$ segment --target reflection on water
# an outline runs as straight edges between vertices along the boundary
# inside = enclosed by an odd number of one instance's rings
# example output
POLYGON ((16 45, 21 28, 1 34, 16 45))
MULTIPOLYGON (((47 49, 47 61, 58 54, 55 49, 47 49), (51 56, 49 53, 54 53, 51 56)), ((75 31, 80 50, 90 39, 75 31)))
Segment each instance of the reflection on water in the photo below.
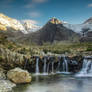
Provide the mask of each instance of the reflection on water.
POLYGON ((31 84, 27 84, 19 85, 14 89, 14 92, 92 92, 92 78, 75 78, 69 75, 50 75, 48 76, 35 76, 34 75, 33 80, 31 84))

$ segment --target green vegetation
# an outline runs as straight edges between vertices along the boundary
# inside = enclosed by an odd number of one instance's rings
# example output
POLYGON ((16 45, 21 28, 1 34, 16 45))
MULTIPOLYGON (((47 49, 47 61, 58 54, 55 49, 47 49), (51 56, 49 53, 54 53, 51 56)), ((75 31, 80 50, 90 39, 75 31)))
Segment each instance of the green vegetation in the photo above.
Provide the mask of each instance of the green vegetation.
POLYGON ((43 52, 46 54, 49 52, 57 54, 62 54, 66 53, 71 54, 77 54, 75 53, 79 54, 83 52, 88 52, 92 51, 92 43, 77 43, 63 42, 57 42, 52 44, 48 43, 45 43, 41 46, 34 44, 29 45, 23 44, 21 44, 13 42, 7 40, 7 36, 2 34, 0 34, 0 48, 4 48, 10 50, 10 51, 18 53, 22 55, 32 56, 35 55, 40 55, 42 51, 43 52))
POLYGON ((40 45, 33 44, 29 45, 14 42, 7 40, 7 36, 3 35, 0 34, 0 65, 1 63, 0 67, 4 68, 2 69, 8 70, 15 67, 20 66, 18 67, 24 68, 26 61, 29 61, 30 64, 34 65, 34 64, 33 60, 34 61, 31 57, 31 56, 38 55, 42 56, 43 54, 44 53, 49 55, 50 54, 66 54, 71 57, 80 55, 80 56, 85 54, 88 55, 90 55, 88 54, 92 55, 92 43, 78 43, 62 42, 57 42, 52 44, 48 43, 44 43, 44 44, 40 46, 40 45), (51 53, 48 53, 49 52, 51 53))

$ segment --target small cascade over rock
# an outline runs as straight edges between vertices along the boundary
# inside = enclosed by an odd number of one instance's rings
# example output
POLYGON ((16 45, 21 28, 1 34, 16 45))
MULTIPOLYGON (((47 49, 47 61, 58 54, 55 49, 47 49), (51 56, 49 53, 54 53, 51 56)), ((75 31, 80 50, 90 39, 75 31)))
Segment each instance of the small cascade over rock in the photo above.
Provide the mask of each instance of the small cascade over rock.
POLYGON ((50 55, 48 56, 32 56, 31 58, 25 59, 24 68, 25 69, 32 73, 36 73, 34 74, 39 75, 40 74, 45 75, 59 73, 65 73, 66 74, 71 73, 75 73, 80 72, 78 71, 82 68, 83 56, 82 58, 80 57, 75 57, 71 58, 67 56, 62 55, 60 56, 53 56, 55 55, 51 56, 50 55))
POLYGON ((63 66, 63 70, 64 72, 68 72, 68 63, 65 56, 63 57, 64 59, 63 66))
POLYGON ((52 64, 52 69, 51 73, 54 73, 54 62, 50 63, 52 64))
POLYGON ((46 62, 47 64, 47 58, 45 56, 43 61, 44 63, 43 68, 43 72, 45 76, 47 73, 47 69, 46 71, 47 66, 46 62))
POLYGON ((60 72, 59 73, 66 72, 70 71, 68 69, 68 61, 65 56, 58 57, 52 56, 45 56, 41 58, 40 57, 36 57, 36 62, 35 60, 36 64, 35 62, 36 66, 35 64, 36 68, 35 66, 35 72, 36 74, 40 74, 40 73, 44 75, 46 75, 50 73, 52 74, 60 72))
POLYGON ((60 62, 59 60, 57 68, 57 72, 60 72, 60 62))
POLYGON ((37 57, 36 60, 36 74, 39 74, 39 57, 37 57))
POLYGON ((77 74, 75 75, 78 77, 92 77, 92 57, 84 57, 83 62, 83 63, 81 71, 77 74))

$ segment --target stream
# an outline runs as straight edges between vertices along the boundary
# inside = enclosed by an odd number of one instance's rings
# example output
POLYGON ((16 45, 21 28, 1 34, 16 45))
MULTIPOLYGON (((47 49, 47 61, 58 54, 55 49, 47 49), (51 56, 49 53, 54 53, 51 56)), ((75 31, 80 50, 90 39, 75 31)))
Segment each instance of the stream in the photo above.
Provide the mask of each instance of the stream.
POLYGON ((41 75, 37 76, 33 76, 33 80, 31 84, 26 84, 18 85, 16 86, 18 87, 14 88, 14 92, 92 92, 92 78, 83 78, 75 77, 71 75, 57 74, 53 75, 51 75, 45 76, 41 75))
POLYGON ((43 73, 40 73, 39 70, 39 59, 37 59, 36 64, 35 74, 32 74, 32 82, 29 84, 24 84, 18 85, 14 88, 14 92, 92 92, 92 58, 88 57, 85 57, 83 60, 82 68, 79 72, 74 74, 69 72, 68 71, 68 61, 67 61, 65 57, 64 60, 64 61, 62 65, 60 66, 60 61, 58 64, 56 70, 58 71, 54 72, 55 68, 54 70, 54 64, 55 63, 51 62, 51 71, 49 74, 48 70, 50 69, 49 63, 48 65, 46 65, 46 59, 44 59, 43 69, 43 73), (58 69, 60 68, 58 67, 62 67, 62 72, 58 69), (46 67, 47 67, 47 71, 46 72, 46 67))

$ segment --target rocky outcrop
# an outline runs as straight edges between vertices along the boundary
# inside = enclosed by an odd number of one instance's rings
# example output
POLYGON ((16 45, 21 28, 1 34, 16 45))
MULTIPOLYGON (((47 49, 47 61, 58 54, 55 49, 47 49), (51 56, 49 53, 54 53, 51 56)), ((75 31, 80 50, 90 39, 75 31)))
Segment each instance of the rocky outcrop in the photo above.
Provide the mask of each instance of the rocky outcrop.
POLYGON ((9 71, 8 71, 7 75, 8 79, 17 84, 26 83, 30 83, 31 82, 31 78, 30 74, 26 71, 19 68, 14 68, 16 69, 13 69, 9 71))
POLYGON ((27 56, 23 55, 24 54, 19 54, 19 53, 8 50, 9 49, 0 48, 0 64, 3 69, 7 70, 7 71, 16 67, 20 67, 23 68, 26 62, 27 56))
POLYGON ((13 90, 11 89, 17 85, 13 83, 8 80, 7 81, 6 75, 6 71, 4 69, 0 68, 0 92, 12 92, 13 90))
POLYGON ((56 24, 62 24, 62 22, 56 18, 53 17, 49 22, 49 23, 56 24))
POLYGON ((5 70, 4 71, 1 67, 0 70, 0 80, 5 79, 6 79, 5 70))
POLYGON ((8 80, 0 80, 0 92, 13 92, 13 89, 11 89, 17 85, 8 80))

